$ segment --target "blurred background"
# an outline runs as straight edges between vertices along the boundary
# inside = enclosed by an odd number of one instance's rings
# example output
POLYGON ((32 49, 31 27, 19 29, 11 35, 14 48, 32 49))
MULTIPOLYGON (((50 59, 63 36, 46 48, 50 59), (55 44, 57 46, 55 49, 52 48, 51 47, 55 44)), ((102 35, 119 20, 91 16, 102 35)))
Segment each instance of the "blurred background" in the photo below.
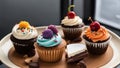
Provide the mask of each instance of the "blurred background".
MULTIPOLYGON (((0 0, 0 39, 1 39, 6 35, 11 32, 12 29, 14 25, 18 23, 22 20, 26 20, 26 21, 30 22, 31 25, 36 26, 46 26, 50 24, 60 25, 61 21, 67 13, 68 9, 67 9, 70 4, 74 4, 75 6, 76 7, 71 10, 73 10, 77 13, 76 14, 82 18, 85 25, 89 25, 90 23, 87 19, 89 18, 87 17, 92 17, 93 19, 98 21, 103 25, 114 32, 118 35, 120 36, 120 0, 0 0)), ((4 68, 6 66, 2 65, 0 68, 4 68)), ((2 64, 1 62, 0 64, 2 64)))
POLYGON ((29 21, 31 25, 36 26, 43 26, 51 24, 59 25, 61 23, 61 19, 63 19, 65 15, 66 17, 67 11, 69 9, 67 9, 70 4, 74 4, 75 6, 75 8, 73 9, 76 13, 77 15, 81 17, 86 25, 88 25, 91 23, 87 20, 90 15, 94 20, 96 20, 100 22, 108 28, 119 35, 120 35, 120 4, 120 0, 87 0, 0 0, 0 39, 4 37, 6 34, 10 33, 13 27, 16 23, 19 23, 19 21, 24 20, 29 21))

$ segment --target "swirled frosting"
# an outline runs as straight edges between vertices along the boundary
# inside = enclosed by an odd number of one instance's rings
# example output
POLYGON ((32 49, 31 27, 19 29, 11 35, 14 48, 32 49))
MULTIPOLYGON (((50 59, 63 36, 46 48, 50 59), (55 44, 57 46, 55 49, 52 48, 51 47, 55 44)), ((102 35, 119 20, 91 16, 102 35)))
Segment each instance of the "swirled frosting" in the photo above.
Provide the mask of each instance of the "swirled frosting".
POLYGON ((79 16, 75 16, 75 18, 71 19, 67 18, 69 17, 67 15, 62 21, 61 25, 62 24, 68 26, 72 26, 76 25, 83 24, 82 20, 79 16))
MULTIPOLYGON (((28 25, 30 26, 26 26, 30 28, 19 28, 22 27, 18 24, 17 24, 13 27, 12 32, 12 34, 15 38, 23 40, 27 39, 31 39, 37 37, 38 34, 36 29, 32 26, 28 25)), ((22 22, 24 22, 23 20, 22 22)))
POLYGON ((105 27, 101 26, 99 30, 97 31, 92 31, 89 26, 88 28, 87 28, 85 32, 85 35, 94 42, 107 40, 110 36, 110 35, 105 27))
POLYGON ((39 46, 47 47, 51 47, 56 46, 61 43, 61 39, 62 41, 60 34, 56 35, 55 35, 50 39, 46 39, 42 37, 44 36, 40 35, 39 35, 37 39, 37 44, 38 42, 39 46))

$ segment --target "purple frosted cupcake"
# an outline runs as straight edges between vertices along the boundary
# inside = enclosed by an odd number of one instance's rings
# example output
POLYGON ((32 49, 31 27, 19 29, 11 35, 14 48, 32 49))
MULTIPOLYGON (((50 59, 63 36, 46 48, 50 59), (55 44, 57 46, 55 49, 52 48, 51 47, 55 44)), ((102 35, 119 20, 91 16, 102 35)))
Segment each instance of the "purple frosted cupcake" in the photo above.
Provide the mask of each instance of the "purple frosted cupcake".
POLYGON ((10 38, 14 46, 16 52, 22 55, 34 56, 35 54, 34 42, 36 42, 37 35, 38 35, 37 31, 34 27, 30 26, 30 24, 29 23, 25 21, 21 21, 20 23, 15 25, 12 30, 12 33, 10 38))
POLYGON ((92 20, 92 24, 91 22, 90 27, 87 28, 84 33, 83 36, 84 39, 89 53, 94 55, 98 55, 103 54, 105 53, 108 47, 110 40, 110 35, 106 28, 102 26, 100 26, 100 24, 96 21, 93 22, 92 20))
MULTIPOLYGON (((65 39, 71 40, 75 40, 76 38, 80 38, 80 36, 82 32, 82 28, 84 25, 81 18, 78 16, 76 16, 75 12, 71 11, 69 11, 68 14, 68 16, 67 16, 63 19, 61 24, 63 31, 65 39)), ((74 6, 72 5, 69 7, 69 9, 74 6)))

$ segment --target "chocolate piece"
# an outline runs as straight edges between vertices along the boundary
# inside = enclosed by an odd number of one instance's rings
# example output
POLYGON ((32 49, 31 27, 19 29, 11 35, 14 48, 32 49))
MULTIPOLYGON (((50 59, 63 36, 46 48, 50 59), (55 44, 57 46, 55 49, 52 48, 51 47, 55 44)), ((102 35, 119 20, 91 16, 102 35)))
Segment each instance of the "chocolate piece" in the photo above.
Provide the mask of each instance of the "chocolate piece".
POLYGON ((72 63, 68 63, 67 65, 67 68, 87 68, 87 67, 84 61, 83 60, 81 61, 76 62, 72 63))
POLYGON ((29 58, 30 57, 31 57, 35 55, 35 49, 30 50, 27 54, 29 58))
POLYGON ((37 62, 33 62, 29 63, 29 68, 39 68, 39 63, 37 62))
POLYGON ((28 64, 32 62, 38 62, 38 58, 40 57, 32 56, 34 57, 25 57, 25 60, 24 60, 26 64, 28 64))
POLYGON ((67 55, 67 63, 76 62, 81 60, 85 58, 88 54, 88 52, 86 46, 83 44, 79 44, 81 43, 77 44, 71 44, 67 45, 67 53, 66 51, 67 55))
POLYGON ((80 62, 76 64, 81 68, 87 68, 85 62, 83 61, 78 61, 80 62))
POLYGON ((87 49, 86 51, 76 55, 69 58, 67 58, 67 63, 77 62, 83 59, 88 56, 88 54, 87 49))
POLYGON ((79 64, 78 66, 77 64, 78 63, 67 63, 67 68, 80 68, 79 64))
POLYGON ((27 58, 24 60, 26 64, 30 64, 28 63, 32 62, 32 58, 27 58))

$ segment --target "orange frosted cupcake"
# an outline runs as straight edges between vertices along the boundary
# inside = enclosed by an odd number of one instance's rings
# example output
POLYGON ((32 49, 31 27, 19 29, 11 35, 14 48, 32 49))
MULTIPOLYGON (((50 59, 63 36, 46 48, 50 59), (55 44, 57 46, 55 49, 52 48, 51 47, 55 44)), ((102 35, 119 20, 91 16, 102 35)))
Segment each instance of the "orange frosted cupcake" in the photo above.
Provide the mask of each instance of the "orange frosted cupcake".
POLYGON ((47 29, 43 31, 42 35, 39 35, 37 39, 37 43, 35 43, 35 44, 37 48, 38 53, 40 60, 41 60, 45 62, 56 62, 61 60, 62 58, 63 52, 64 54, 66 44, 65 40, 62 39, 55 26, 54 25, 50 25, 50 27, 49 25, 47 29))
POLYGON ((89 25, 91 26, 87 28, 84 33, 83 37, 84 39, 89 53, 94 54, 96 55, 105 53, 108 47, 110 39, 110 35, 108 31, 105 27, 101 26, 100 25, 97 21, 93 21, 95 22, 91 21, 93 22, 89 25))

